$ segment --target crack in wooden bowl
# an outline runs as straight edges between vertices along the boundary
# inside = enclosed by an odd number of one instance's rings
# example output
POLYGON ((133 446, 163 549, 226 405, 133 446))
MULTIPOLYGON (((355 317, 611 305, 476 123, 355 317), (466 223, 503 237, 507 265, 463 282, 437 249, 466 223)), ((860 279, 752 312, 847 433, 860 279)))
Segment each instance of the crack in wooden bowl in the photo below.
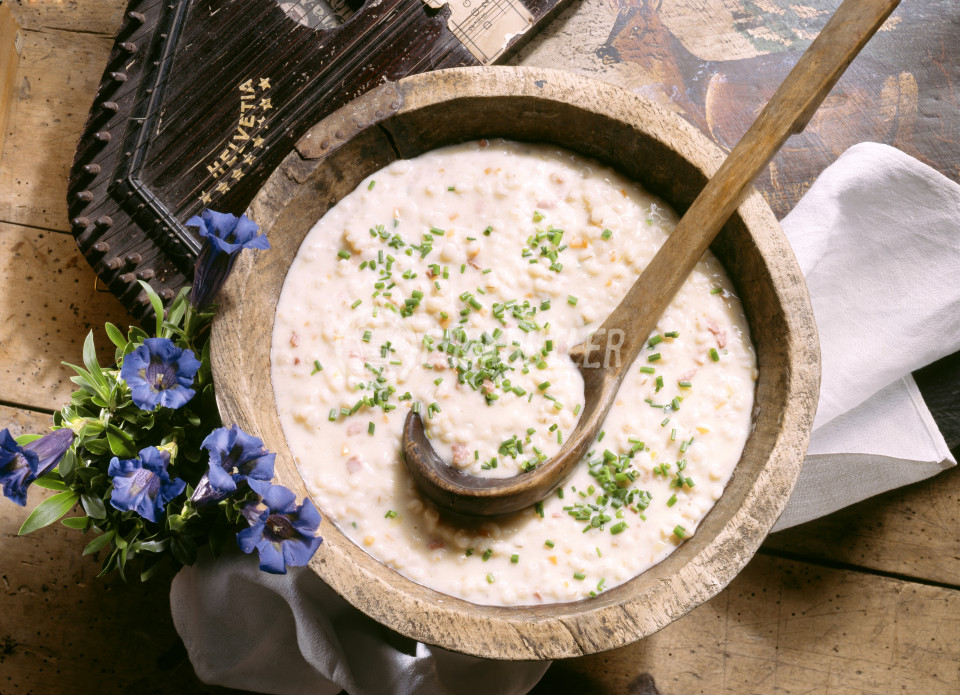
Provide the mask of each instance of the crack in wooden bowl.
MULTIPOLYGON (((408 158, 447 144, 485 137, 552 143, 603 162, 635 180, 683 213, 724 156, 720 149, 680 117, 636 95, 598 81, 563 72, 520 68, 468 68, 428 73, 385 84, 310 129, 276 170, 252 202, 249 213, 267 232, 273 249, 242 257, 223 292, 213 334, 213 367, 223 419, 261 438, 277 455, 277 479, 303 497, 307 493, 277 416, 270 367, 272 328, 284 277, 306 233, 325 212, 370 174, 398 158, 408 158), (344 124, 352 124, 351 132, 334 147, 326 133, 344 130, 344 124), (394 108, 370 108, 383 101, 394 108)), ((404 635, 458 652, 498 659, 546 659, 578 656, 621 647, 657 631, 720 592, 746 564, 783 511, 801 468, 816 407, 820 376, 818 339, 807 292, 798 264, 769 206, 752 190, 711 247, 735 283, 751 327, 759 368, 751 433, 726 491, 692 536, 663 561, 625 583, 589 599, 565 603, 508 607, 477 605, 419 585, 373 558, 345 537, 325 515, 319 531, 325 540, 309 566, 342 597, 372 618, 404 635)))

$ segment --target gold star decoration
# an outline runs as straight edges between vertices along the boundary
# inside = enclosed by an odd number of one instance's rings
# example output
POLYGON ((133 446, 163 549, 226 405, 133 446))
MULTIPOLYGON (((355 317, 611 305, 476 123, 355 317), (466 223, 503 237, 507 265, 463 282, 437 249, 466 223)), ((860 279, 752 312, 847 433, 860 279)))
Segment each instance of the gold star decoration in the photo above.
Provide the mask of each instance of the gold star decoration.
POLYGON ((258 136, 253 138, 253 145, 256 147, 261 147, 265 141, 264 138, 258 136))
POLYGON ((227 192, 230 189, 228 185, 225 181, 221 181, 216 188, 217 191, 223 193, 227 192))
POLYGON ((232 178, 238 180, 243 177, 244 173, 239 169, 234 169, 231 173, 232 178))
POLYGON ((250 165, 254 163, 255 159, 251 154, 245 154, 243 157, 243 163, 246 165, 250 165))
POLYGON ((211 198, 210 194, 205 192, 201 192, 200 201, 205 204, 207 204, 211 202, 211 198))
POLYGON ((259 78, 259 85, 260 89, 265 90, 270 89, 271 85, 269 79, 270 78, 259 78))
POLYGON ((259 103, 260 107, 265 111, 273 108, 270 98, 262 98, 259 103))

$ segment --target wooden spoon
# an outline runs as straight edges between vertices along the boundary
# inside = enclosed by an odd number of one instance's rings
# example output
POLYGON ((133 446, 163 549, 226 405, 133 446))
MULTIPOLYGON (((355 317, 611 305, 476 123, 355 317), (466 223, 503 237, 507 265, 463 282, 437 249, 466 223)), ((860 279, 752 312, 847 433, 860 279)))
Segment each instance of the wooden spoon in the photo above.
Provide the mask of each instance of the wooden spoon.
POLYGON ((403 430, 402 459, 424 494, 442 508, 468 515, 490 516, 517 511, 544 498, 570 474, 592 445, 617 393, 623 377, 656 326, 659 317, 743 197, 749 185, 791 134, 801 131, 844 70, 898 4, 900 0, 845 0, 708 183, 619 305, 593 334, 569 352, 584 378, 585 402, 578 424, 559 453, 534 470, 508 478, 483 478, 467 474, 444 463, 426 438, 420 416, 412 411, 407 416, 403 430), (619 354, 607 348, 619 348, 619 354))

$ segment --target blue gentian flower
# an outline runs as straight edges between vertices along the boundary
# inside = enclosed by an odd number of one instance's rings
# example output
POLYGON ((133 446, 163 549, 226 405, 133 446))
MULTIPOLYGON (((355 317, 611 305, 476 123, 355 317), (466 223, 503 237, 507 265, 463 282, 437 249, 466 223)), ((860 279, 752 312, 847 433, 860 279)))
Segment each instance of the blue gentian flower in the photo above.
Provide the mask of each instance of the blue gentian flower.
POLYGON ((268 481, 273 478, 275 454, 268 452, 260 439, 248 434, 235 425, 230 428, 221 427, 215 430, 206 437, 201 446, 209 452, 209 471, 203 475, 190 499, 199 508, 219 501, 234 493, 239 485, 249 478, 257 480, 268 481))
POLYGON ((137 349, 125 356, 121 370, 121 376, 130 387, 132 400, 142 410, 152 411, 159 405, 175 409, 185 405, 196 393, 190 387, 201 364, 190 350, 178 348, 171 340, 163 338, 148 338, 137 349))
POLYGON ((21 506, 26 506, 26 490, 34 480, 50 472, 60 461, 73 442, 73 432, 67 427, 50 433, 23 446, 18 445, 15 439, 6 428, 0 432, 0 481, 5 496, 21 506))
POLYGON ((120 460, 116 457, 112 458, 109 464, 108 473, 113 479, 113 492, 110 502, 113 507, 122 511, 134 511, 142 517, 155 523, 167 503, 182 493, 186 485, 183 480, 170 478, 167 469, 170 458, 169 452, 161 451, 153 446, 140 451, 138 459, 120 460))
POLYGON ((251 527, 237 534, 238 543, 243 552, 250 553, 256 548, 259 553, 261 570, 276 574, 286 574, 286 566, 305 566, 321 544, 322 538, 316 535, 321 519, 318 511, 309 498, 305 499, 302 505, 297 506, 294 493, 283 486, 251 479, 247 482, 261 497, 266 509, 252 513, 251 527))
POLYGON ((269 482, 274 476, 275 453, 268 453, 261 439, 248 434, 235 425, 230 428, 220 427, 205 438, 201 446, 209 452, 209 468, 208 473, 211 485, 218 490, 231 493, 236 490, 237 485, 248 478, 269 482))
POLYGON ((195 216, 186 221, 186 226, 199 227, 199 234, 206 242, 195 264, 193 285, 191 290, 190 303, 199 310, 205 310, 210 306, 227 278, 240 251, 247 248, 256 249, 270 249, 270 244, 265 235, 259 234, 259 226, 243 214, 240 218, 228 213, 221 213, 210 210, 204 210, 199 217, 195 216))

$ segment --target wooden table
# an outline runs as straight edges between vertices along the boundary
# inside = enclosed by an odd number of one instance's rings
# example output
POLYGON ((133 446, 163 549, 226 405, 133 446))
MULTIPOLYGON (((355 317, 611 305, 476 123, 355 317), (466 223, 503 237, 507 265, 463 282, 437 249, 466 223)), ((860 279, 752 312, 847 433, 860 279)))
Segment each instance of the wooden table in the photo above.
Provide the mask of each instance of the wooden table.
MULTIPOLYGON (((956 693, 960 689, 960 472, 955 468, 930 480, 877 497, 817 521, 772 536, 742 574, 717 597, 654 636, 623 650, 555 663, 535 692, 622 693, 956 693)), ((84 336, 107 320, 126 325, 126 312, 110 294, 99 291, 69 232, 65 204, 66 176, 80 131, 126 3, 121 0, 19 0, 12 7, 24 31, 24 53, 0 170, 0 425, 19 431, 42 431, 72 390, 68 372, 59 362, 78 360, 84 336)), ((227 692, 198 683, 172 626, 167 601, 169 577, 144 585, 97 578, 98 562, 79 556, 84 541, 75 532, 56 525, 21 540, 14 536, 27 511, 7 502, 0 504, 0 592, 0 693, 227 692)), ((782 41, 785 29, 774 20, 788 12, 815 16, 837 2, 818 0, 799 5, 772 0, 665 0, 661 2, 584 0, 564 15, 518 57, 524 62, 587 72, 665 100, 671 72, 684 61, 728 59, 731 71, 757 69, 765 59, 764 42, 782 41), (659 59, 632 55, 626 38, 659 35, 659 59), (716 23, 728 15, 749 28, 755 41, 745 43, 716 23), (648 26, 655 15, 663 26, 648 26)), ((880 76, 878 92, 857 107, 893 108, 896 130, 888 139, 958 178, 956 91, 949 89, 957 72, 956 37, 941 26, 903 49, 904 55, 944 74, 930 87, 910 65, 880 76), (952 122, 930 120, 933 101, 952 114, 952 122)), ((693 84, 676 104, 722 143, 740 128, 736 113, 699 106, 693 84)), ((779 215, 795 202, 804 188, 786 175, 796 158, 777 163, 761 186, 779 215)), ((872 137, 870 118, 861 130, 853 129, 805 146, 812 169, 826 165, 835 148, 872 137)), ((960 3, 950 0, 933 9, 955 27, 960 17, 960 3)), ((108 361, 107 339, 96 334, 108 361)), ((31 508, 44 492, 32 489, 31 508)))

